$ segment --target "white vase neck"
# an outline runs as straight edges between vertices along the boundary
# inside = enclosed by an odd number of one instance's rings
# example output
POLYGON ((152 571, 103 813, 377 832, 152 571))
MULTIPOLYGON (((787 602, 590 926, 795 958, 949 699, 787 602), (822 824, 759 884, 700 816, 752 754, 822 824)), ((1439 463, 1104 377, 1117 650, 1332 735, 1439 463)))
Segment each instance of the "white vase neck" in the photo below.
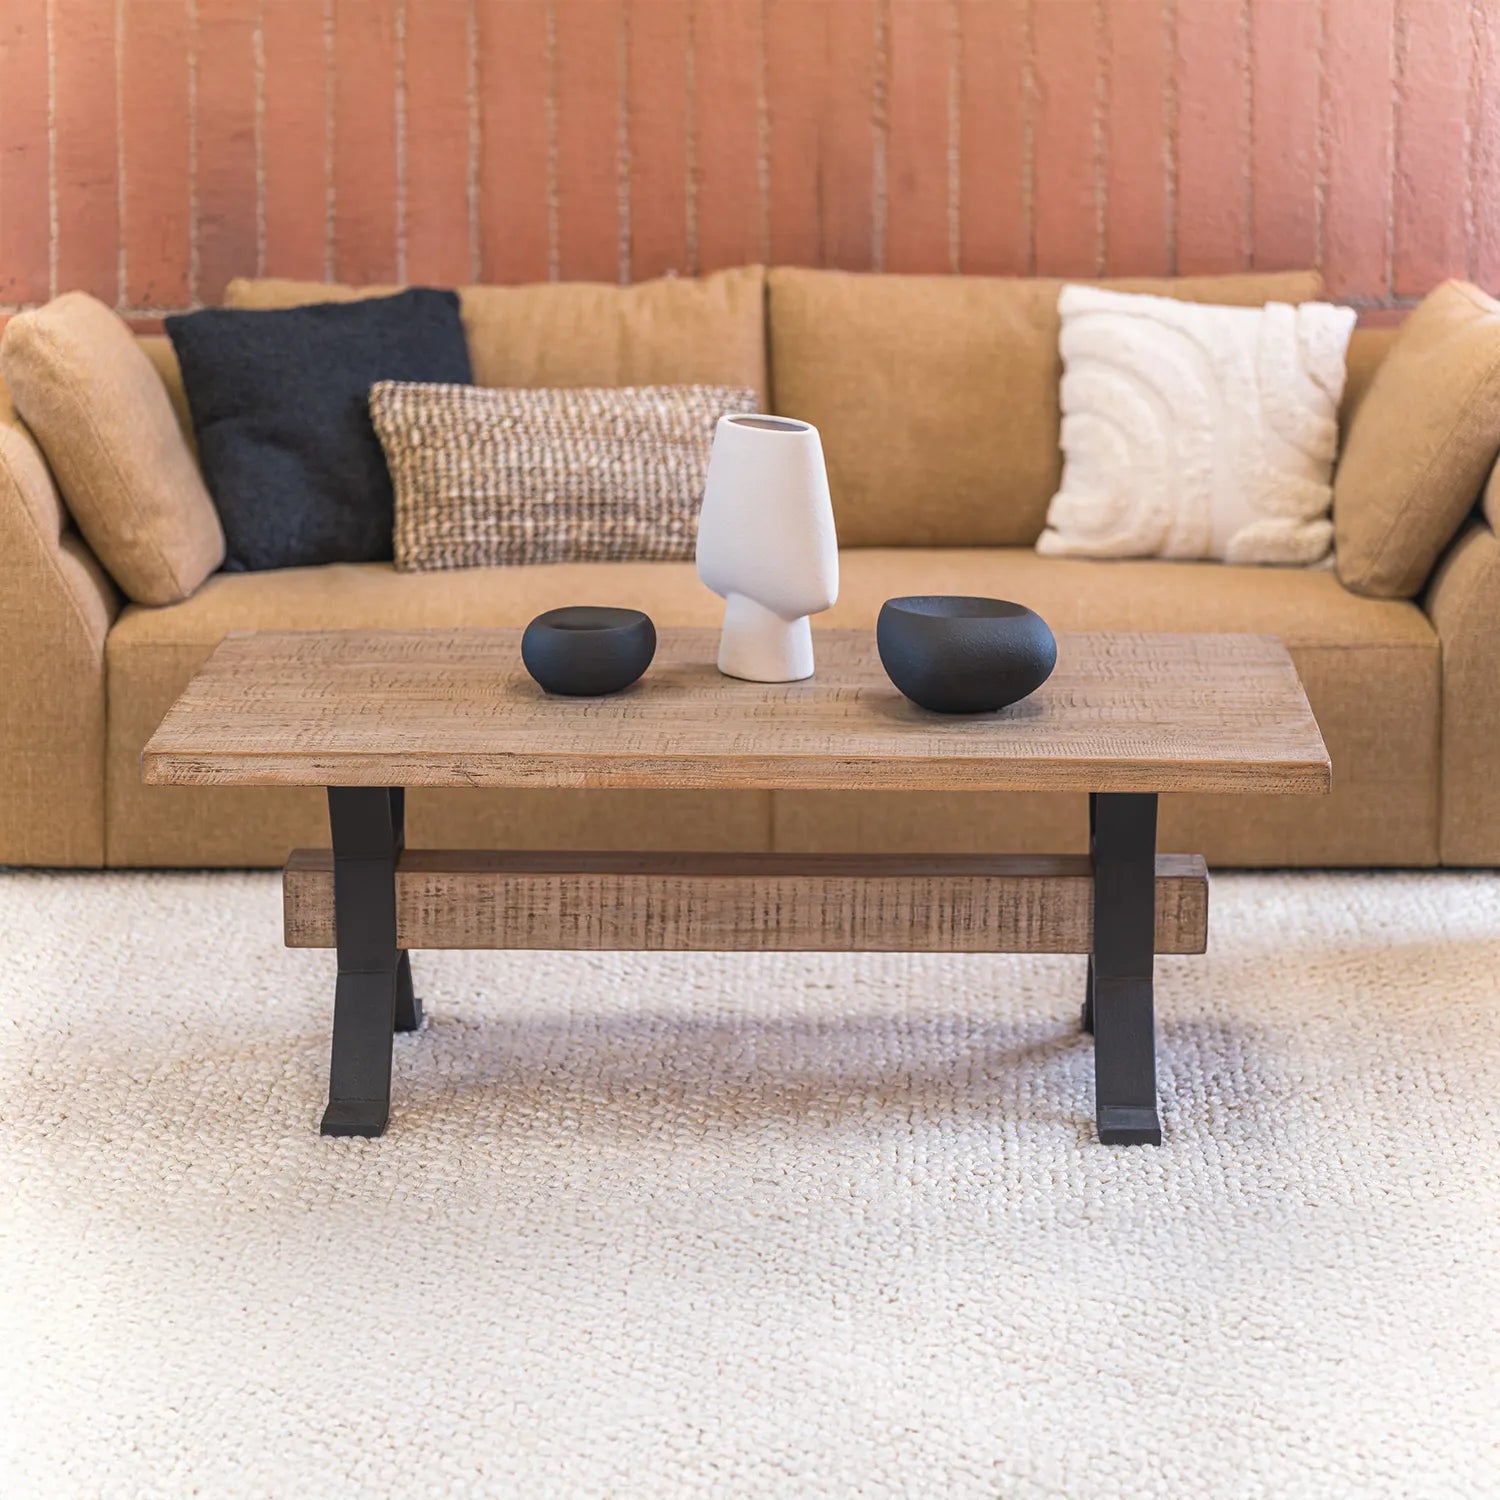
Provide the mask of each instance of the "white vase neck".
POLYGON ((725 675, 750 681, 769 682, 797 681, 812 676, 814 669, 812 636, 809 618, 805 615, 789 620, 740 593, 726 596, 725 618, 718 660, 719 670, 725 675))

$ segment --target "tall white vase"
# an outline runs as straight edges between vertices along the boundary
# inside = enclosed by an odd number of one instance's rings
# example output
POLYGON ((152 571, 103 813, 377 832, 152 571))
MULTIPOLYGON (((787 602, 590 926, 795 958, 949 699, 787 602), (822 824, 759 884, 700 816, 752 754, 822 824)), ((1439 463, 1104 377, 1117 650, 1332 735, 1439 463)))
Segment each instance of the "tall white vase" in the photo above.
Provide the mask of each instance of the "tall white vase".
POLYGON ((717 423, 697 540, 697 571, 703 582, 727 602, 717 666, 727 676, 762 682, 796 681, 811 676, 815 668, 809 616, 832 606, 838 594, 838 557, 833 515, 819 434, 810 424, 789 418, 761 415, 725 415, 717 423))

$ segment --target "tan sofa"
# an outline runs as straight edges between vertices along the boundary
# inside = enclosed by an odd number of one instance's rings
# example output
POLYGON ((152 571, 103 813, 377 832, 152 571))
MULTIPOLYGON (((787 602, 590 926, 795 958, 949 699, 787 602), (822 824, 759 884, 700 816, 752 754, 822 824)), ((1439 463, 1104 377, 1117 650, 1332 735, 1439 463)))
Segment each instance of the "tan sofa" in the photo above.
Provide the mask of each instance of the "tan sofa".
MULTIPOLYGON (((1466 521, 1417 598, 1366 598, 1346 590, 1335 571, 1044 559, 1031 550, 1059 472, 1055 284, 970 278, 906 278, 748 269, 731 284, 735 337, 673 311, 693 283, 632 289, 543 287, 464 295, 476 370, 491 383, 610 383, 739 375, 764 389, 770 407, 815 421, 823 432, 844 552, 839 603, 818 625, 872 628, 880 602, 897 592, 970 592, 1031 603, 1057 628, 1267 632, 1284 638, 1295 658, 1333 757, 1334 793, 1326 799, 1164 798, 1162 845, 1204 852, 1217 865, 1468 865, 1500 862, 1500 682, 1495 653, 1500 587, 1495 505, 1466 521)), ((407 576, 376 564, 212 576, 185 602, 156 608, 127 603, 76 531, 35 441, 0 391, 0 862, 92 866, 278 865, 292 846, 326 842, 326 813, 318 791, 161 789, 140 784, 139 750, 190 676, 228 630, 522 624, 543 608, 578 601, 644 606, 661 625, 716 624, 720 607, 685 563, 584 564, 407 576)), ((1021 851, 1082 848, 1085 816, 1077 798, 871 794, 555 792, 413 792, 407 814, 413 844, 537 847, 1021 851)), ((1317 296, 1317 277, 1299 273, 1172 283, 1174 295, 1246 303, 1317 296)), ((1360 329, 1351 348, 1345 427, 1394 335, 1360 329)), ((240 282, 229 300, 250 306, 306 300, 327 289, 240 282)), ((142 341, 186 422, 179 379, 165 338, 142 341)))

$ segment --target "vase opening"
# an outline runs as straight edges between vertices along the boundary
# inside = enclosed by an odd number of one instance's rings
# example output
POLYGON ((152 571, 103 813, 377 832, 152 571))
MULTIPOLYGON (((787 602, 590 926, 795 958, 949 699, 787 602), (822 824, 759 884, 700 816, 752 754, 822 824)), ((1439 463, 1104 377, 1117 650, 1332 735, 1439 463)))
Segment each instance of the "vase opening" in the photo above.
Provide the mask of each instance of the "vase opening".
POLYGON ((605 606, 571 606, 547 612, 540 618, 550 630, 583 633, 622 629, 634 627, 640 618, 638 611, 605 606))
POLYGON ((779 432, 805 432, 809 430, 809 424, 795 419, 764 415, 732 415, 727 420, 733 425, 753 428, 759 430, 779 432))
POLYGON ((971 596, 911 596, 889 600, 886 607, 905 614, 947 619, 1017 618, 1032 613, 1024 606, 1014 602, 971 596))

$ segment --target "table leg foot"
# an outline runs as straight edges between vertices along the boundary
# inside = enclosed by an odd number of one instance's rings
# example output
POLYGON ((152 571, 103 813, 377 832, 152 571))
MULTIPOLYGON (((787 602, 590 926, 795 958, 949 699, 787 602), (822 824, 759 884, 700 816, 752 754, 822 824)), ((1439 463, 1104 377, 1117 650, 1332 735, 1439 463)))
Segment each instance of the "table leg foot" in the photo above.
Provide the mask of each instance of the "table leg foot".
POLYGON ((1109 1145, 1160 1145, 1162 1137, 1159 1117, 1154 1107, 1103 1106, 1098 1109, 1097 1132, 1099 1143, 1109 1145))
POLYGON ((388 1119, 389 1107, 388 1100, 330 1100, 321 1121, 320 1134, 326 1137, 378 1137, 384 1133, 388 1119))

